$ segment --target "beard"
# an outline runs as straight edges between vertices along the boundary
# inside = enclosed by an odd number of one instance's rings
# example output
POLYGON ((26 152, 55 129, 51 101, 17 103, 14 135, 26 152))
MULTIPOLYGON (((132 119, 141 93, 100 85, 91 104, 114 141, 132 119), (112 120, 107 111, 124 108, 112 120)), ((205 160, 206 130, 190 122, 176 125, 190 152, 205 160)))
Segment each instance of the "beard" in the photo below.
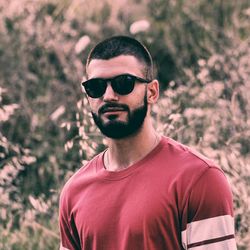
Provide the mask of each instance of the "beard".
POLYGON ((146 92, 144 97, 143 104, 143 105, 133 110, 130 110, 128 106, 123 104, 109 103, 111 104, 105 104, 99 109, 98 114, 91 112, 95 123, 102 133, 103 134, 108 137, 114 139, 120 139, 128 137, 134 135, 139 132, 142 127, 143 124, 147 113, 148 107, 147 98, 147 94, 146 92), (109 121, 105 123, 102 121, 101 116, 107 107, 111 107, 115 108, 116 107, 121 109, 121 108, 128 113, 126 122, 122 121, 115 120, 116 116, 114 115, 109 117, 109 121))

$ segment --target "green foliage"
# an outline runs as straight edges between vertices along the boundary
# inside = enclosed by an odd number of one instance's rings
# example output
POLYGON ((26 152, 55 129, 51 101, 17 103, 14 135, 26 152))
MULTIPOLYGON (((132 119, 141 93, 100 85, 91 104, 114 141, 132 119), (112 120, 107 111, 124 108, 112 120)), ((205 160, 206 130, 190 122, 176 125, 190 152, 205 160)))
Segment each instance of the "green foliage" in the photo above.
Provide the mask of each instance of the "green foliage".
POLYGON ((67 1, 51 0, 46 2, 22 0, 0 3, 0 76, 0 130, 0 249, 58 249, 59 235, 57 223, 59 192, 66 180, 86 161, 105 148, 105 141, 95 127, 88 108, 88 103, 80 88, 79 82, 84 75, 84 62, 91 46, 97 41, 108 36, 121 33, 132 35, 131 27, 137 20, 146 19, 150 24, 148 30, 134 32, 133 35, 144 42, 151 50, 157 69, 157 76, 161 84, 161 98, 152 113, 157 131, 190 145, 217 161, 223 169, 232 185, 235 206, 237 237, 239 249, 248 249, 250 243, 249 232, 250 163, 249 159, 250 143, 249 125, 250 109, 250 80, 249 1, 225 2, 217 0, 208 1, 153 1, 137 0, 124 3, 105 1, 67 1))

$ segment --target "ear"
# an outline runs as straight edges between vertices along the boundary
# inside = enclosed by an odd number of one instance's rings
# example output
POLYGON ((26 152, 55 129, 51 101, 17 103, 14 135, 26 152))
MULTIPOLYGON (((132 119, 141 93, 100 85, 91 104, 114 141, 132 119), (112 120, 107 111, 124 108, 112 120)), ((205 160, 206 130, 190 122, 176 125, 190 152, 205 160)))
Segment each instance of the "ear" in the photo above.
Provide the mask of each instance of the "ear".
POLYGON ((152 82, 148 83, 147 88, 147 99, 149 104, 153 104, 156 103, 159 97, 159 84, 158 80, 154 79, 152 82))

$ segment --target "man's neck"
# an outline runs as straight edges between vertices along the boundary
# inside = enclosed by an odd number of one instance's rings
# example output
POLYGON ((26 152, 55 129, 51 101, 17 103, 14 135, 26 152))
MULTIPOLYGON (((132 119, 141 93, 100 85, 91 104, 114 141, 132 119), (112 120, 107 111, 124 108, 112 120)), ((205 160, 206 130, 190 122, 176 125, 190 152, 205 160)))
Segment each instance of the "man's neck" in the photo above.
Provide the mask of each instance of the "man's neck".
POLYGON ((150 127, 144 127, 135 135, 123 139, 115 140, 110 138, 109 144, 109 148, 106 152, 104 156, 104 164, 107 170, 112 171, 119 171, 123 169, 127 168, 134 164, 143 158, 154 148, 155 148, 159 141, 160 137, 153 128, 154 127, 148 126, 150 127))

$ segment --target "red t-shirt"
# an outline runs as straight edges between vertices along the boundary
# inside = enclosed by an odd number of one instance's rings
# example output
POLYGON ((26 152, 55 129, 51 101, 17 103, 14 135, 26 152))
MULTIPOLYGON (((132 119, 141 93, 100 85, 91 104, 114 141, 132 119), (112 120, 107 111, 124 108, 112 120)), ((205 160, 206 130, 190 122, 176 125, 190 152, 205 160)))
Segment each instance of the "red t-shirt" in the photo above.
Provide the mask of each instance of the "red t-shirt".
POLYGON ((162 137, 160 143, 143 159, 126 169, 118 172, 112 172, 105 170, 103 162, 103 152, 97 156, 73 175, 63 188, 60 199, 60 214, 59 218, 61 237, 61 250, 73 249, 100 250, 169 250, 187 249, 202 250, 208 249, 215 250, 232 250, 236 249, 234 237, 234 227, 231 192, 227 181, 222 171, 206 158, 194 152, 187 147, 169 138, 162 137))

